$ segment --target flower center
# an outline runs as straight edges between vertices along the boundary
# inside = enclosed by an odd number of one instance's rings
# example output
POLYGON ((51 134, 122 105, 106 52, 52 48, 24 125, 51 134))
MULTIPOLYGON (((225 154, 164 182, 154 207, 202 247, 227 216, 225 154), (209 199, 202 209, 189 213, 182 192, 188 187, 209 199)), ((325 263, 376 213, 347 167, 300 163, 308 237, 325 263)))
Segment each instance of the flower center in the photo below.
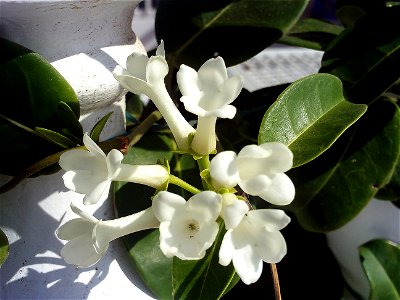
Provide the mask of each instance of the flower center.
POLYGON ((187 229, 189 234, 189 238, 193 238, 196 233, 199 232, 200 228, 198 221, 191 219, 192 220, 188 220, 187 225, 187 229))

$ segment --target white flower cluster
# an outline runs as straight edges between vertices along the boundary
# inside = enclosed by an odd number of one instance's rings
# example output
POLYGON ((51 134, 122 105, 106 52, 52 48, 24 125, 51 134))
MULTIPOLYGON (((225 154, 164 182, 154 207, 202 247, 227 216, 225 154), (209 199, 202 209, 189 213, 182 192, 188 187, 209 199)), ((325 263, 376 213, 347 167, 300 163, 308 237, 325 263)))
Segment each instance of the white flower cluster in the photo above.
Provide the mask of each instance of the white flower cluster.
MULTIPOLYGON (((126 217, 107 221, 98 220, 72 205, 72 210, 80 217, 69 221, 60 227, 57 232, 59 238, 68 241, 60 252, 67 262, 82 267, 90 266, 97 262, 107 250, 109 242, 124 235, 151 228, 160 228, 160 248, 167 257, 175 256, 183 260, 197 260, 203 258, 216 239, 219 231, 219 220, 223 221, 226 229, 219 252, 219 263, 224 266, 231 263, 244 283, 250 284, 258 280, 262 271, 263 262, 278 263, 286 253, 286 243, 280 231, 291 221, 282 209, 265 209, 251 210, 242 197, 238 197, 234 188, 238 186, 247 194, 259 197, 275 205, 288 205, 294 198, 295 188, 286 173, 292 166, 293 157, 291 152, 285 145, 278 143, 267 143, 260 145, 248 145, 237 154, 231 151, 221 152, 214 156, 209 165, 209 189, 195 194, 187 201, 180 196, 165 190, 159 191, 153 198, 151 208, 126 217)), ((134 93, 145 93, 155 104, 168 124, 180 150, 199 156, 206 156, 216 151, 216 140, 215 127, 217 118, 233 118, 237 109, 230 104, 241 91, 243 80, 236 76, 228 78, 224 60, 220 57, 206 61, 197 72, 188 66, 182 65, 177 74, 178 85, 182 94, 181 100, 188 111, 199 116, 196 130, 186 121, 174 104, 165 87, 164 78, 168 72, 168 65, 165 59, 163 43, 161 43, 155 56, 149 57, 134 53, 127 59, 127 69, 117 68, 114 75, 121 85, 134 93)), ((125 181, 143 184, 159 189, 165 187, 171 175, 162 165, 130 165, 122 163, 123 155, 117 150, 112 150, 107 155, 85 134, 83 141, 88 150, 71 150, 61 156, 59 163, 66 172, 63 177, 66 187, 84 195, 84 204, 93 204, 103 197, 112 181, 125 181)))

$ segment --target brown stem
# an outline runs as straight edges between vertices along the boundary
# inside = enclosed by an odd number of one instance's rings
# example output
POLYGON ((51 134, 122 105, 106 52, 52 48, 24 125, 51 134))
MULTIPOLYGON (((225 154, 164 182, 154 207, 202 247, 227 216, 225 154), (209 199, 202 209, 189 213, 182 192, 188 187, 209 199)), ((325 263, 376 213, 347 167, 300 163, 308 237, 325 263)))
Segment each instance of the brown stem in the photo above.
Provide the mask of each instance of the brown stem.
POLYGON ((274 286, 275 296, 275 300, 282 300, 280 289, 280 286, 278 273, 277 269, 276 264, 272 263, 270 265, 273 282, 274 286))

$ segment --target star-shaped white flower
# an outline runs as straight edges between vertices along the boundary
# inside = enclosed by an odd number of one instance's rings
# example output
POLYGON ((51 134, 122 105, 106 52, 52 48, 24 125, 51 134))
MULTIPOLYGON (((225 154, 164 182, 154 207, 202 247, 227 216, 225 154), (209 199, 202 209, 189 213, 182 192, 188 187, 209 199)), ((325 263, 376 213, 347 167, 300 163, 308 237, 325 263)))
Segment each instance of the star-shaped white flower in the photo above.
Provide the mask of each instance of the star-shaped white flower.
MULTIPOLYGON (((261 275, 264 261, 268 263, 278 263, 286 254, 287 250, 285 241, 279 230, 283 229, 291 220, 282 210, 268 209, 261 209, 244 212, 244 210, 237 211, 232 214, 225 215, 225 223, 227 226, 227 220, 236 226, 228 227, 221 244, 219 255, 219 263, 226 267, 232 260, 235 270, 245 284, 250 284, 256 282, 261 275)), ((227 206, 243 206, 239 203, 244 201, 237 200, 238 204, 232 203, 227 206)), ((230 201, 236 201, 231 199, 230 201)))
POLYGON ((271 203, 277 205, 287 205, 293 201, 295 194, 295 188, 291 180, 284 172, 288 171, 292 167, 293 161, 293 155, 289 148, 283 144, 274 142, 258 145, 249 145, 244 147, 237 155, 232 151, 226 151, 219 153, 211 160, 210 167, 210 173, 213 183, 217 188, 222 187, 231 188, 237 185, 246 193, 254 196, 258 196, 271 203))
POLYGON ((125 88, 135 94, 144 94, 151 99, 166 121, 178 145, 179 149, 185 151, 189 149, 188 136, 195 131, 192 126, 186 121, 173 102, 165 87, 164 78, 168 74, 169 68, 165 56, 163 42, 161 42, 157 49, 155 56, 148 57, 140 53, 134 53, 127 58, 127 68, 125 69, 120 66, 116 67, 113 73, 118 82, 125 88))
POLYGON ((180 69, 177 74, 178 85, 182 94, 181 100, 184 105, 186 110, 194 114, 198 115, 198 123, 195 135, 191 146, 194 151, 202 155, 207 155, 216 149, 216 143, 215 126, 217 118, 227 118, 232 119, 236 113, 236 108, 230 104, 237 98, 243 86, 243 79, 239 76, 235 76, 228 78, 227 71, 224 61, 220 56, 209 60, 204 63, 197 72, 193 69, 185 65, 181 65, 180 69))
POLYGON ((152 206, 154 213, 161 223, 160 226, 160 247, 163 253, 168 257, 176 256, 183 260, 193 260, 203 258, 207 250, 213 243, 217 235, 219 228, 218 224, 216 220, 220 214, 222 198, 219 194, 211 191, 204 191, 191 197, 187 202, 181 196, 165 191, 161 191, 154 197, 152 206))
POLYGON ((79 218, 72 219, 61 226, 55 233, 59 239, 68 241, 61 250, 61 255, 67 263, 76 265, 79 267, 88 267, 98 262, 108 249, 109 242, 124 235, 151 228, 156 228, 160 225, 158 219, 155 217, 151 208, 142 211, 129 216, 113 220, 105 221, 99 220, 83 211, 71 203, 71 208, 73 212, 79 216, 79 218))
POLYGON ((92 204, 96 203, 107 194, 112 181, 122 181, 133 182, 150 186, 155 188, 159 188, 165 183, 169 176, 168 172, 165 167, 158 165, 138 165, 122 164, 123 154, 119 151, 115 149, 111 150, 107 156, 95 142, 85 133, 83 140, 84 144, 88 150, 76 149, 68 151, 62 154, 59 161, 61 168, 67 172, 63 176, 64 183, 66 187, 78 193, 85 194, 84 201, 85 204, 92 204))

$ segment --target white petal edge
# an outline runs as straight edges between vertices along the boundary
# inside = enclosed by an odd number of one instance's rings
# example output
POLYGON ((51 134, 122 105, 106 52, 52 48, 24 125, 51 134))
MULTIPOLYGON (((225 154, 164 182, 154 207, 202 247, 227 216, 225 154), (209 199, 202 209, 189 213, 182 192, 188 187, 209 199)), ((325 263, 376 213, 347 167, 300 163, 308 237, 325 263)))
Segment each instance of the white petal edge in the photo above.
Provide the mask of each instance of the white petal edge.
POLYGON ((236 153, 232 151, 225 151, 219 153, 211 160, 209 169, 212 179, 219 185, 227 188, 231 188, 237 185, 239 178, 239 174, 236 163, 236 153))
POLYGON ((271 183, 268 189, 265 190, 257 196, 261 197, 264 200, 273 204, 278 205, 287 205, 291 203, 294 199, 295 195, 295 187, 292 181, 287 175, 283 173, 279 173, 272 177, 271 183))
POLYGON ((165 191, 161 191, 153 198, 152 207, 154 214, 160 222, 170 221, 177 209, 183 208, 186 203, 184 198, 176 194, 169 192, 165 191))

